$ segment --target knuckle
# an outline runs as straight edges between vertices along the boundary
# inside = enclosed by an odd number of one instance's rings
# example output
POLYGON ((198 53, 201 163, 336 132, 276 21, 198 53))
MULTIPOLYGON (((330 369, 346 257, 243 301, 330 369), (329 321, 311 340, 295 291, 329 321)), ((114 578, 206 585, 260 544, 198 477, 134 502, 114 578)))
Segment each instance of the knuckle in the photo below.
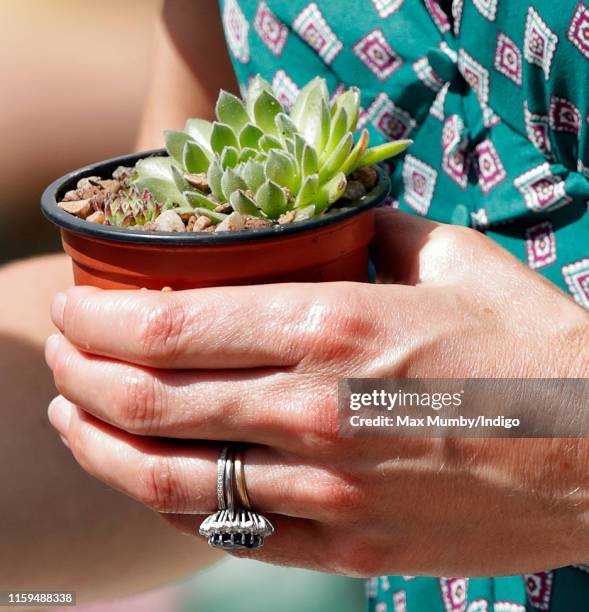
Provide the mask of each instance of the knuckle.
POLYGON ((157 305, 150 304, 147 309, 139 312, 139 319, 138 334, 141 352, 147 359, 163 362, 172 359, 177 355, 186 320, 186 312, 179 301, 166 298, 158 301, 157 305))
POLYGON ((342 283, 334 293, 318 297, 307 307, 301 327, 300 341, 306 354, 321 361, 348 360, 360 350, 363 342, 375 333, 374 318, 370 315, 371 307, 367 300, 365 291, 352 284, 342 283))
POLYGON ((185 498, 172 462, 169 458, 149 456, 142 461, 139 471, 137 498, 143 504, 159 513, 183 513, 185 509, 185 498))
POLYGON ((337 397, 333 395, 323 398, 319 397, 319 392, 317 398, 309 403, 307 409, 302 412, 302 441, 313 454, 317 456, 334 455, 341 445, 341 439, 339 436, 339 430, 337 397))
POLYGON ((136 371, 128 374, 123 381, 122 387, 125 391, 121 394, 122 400, 116 412, 120 426, 127 431, 134 433, 148 433, 156 431, 161 423, 161 409, 163 397, 157 379, 143 372, 136 371))

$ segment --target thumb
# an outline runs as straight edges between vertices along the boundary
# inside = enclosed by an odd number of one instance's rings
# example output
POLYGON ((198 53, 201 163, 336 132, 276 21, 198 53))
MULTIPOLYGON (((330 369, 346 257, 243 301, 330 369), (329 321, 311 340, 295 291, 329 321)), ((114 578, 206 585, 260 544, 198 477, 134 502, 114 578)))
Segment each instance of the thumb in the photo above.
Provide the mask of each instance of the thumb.
POLYGON ((375 210, 376 215, 375 224, 375 236, 371 245, 371 255, 375 265, 378 282, 414 285, 422 282, 420 271, 420 253, 432 234, 442 224, 423 218, 414 216, 392 208, 380 208, 375 210))

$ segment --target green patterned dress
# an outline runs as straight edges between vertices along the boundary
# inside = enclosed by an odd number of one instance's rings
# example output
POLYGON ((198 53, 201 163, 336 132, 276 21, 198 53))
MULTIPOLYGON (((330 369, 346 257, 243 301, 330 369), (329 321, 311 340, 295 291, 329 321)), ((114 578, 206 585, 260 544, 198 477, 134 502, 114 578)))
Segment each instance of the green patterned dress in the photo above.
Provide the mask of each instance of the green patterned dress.
MULTIPOLYGON (((403 158, 390 166, 393 189, 389 205, 443 222, 473 227, 486 233, 539 273, 569 293, 581 306, 589 307, 589 0, 283 0, 221 0, 223 23, 229 50, 242 88, 258 72, 270 82, 287 108, 301 86, 318 74, 326 79, 332 93, 354 84, 362 89, 361 126, 368 128, 373 142, 410 137, 415 142, 403 158)), ((589 611, 589 565, 515 577, 487 579, 463 578, 379 577, 367 583, 371 611, 520 612, 526 610, 589 611)), ((493 269, 479 271, 492 281, 493 269)))

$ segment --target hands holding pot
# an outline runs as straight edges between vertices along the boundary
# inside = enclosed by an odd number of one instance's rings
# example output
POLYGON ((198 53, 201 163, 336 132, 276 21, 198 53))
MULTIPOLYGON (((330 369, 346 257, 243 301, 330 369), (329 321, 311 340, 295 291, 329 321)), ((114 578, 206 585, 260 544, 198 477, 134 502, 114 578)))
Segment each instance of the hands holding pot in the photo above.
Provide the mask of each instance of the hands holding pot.
POLYGON ((430 439, 340 439, 337 435, 337 380, 344 377, 582 376, 587 366, 587 313, 490 240, 475 231, 436 224, 391 210, 378 210, 374 257, 382 284, 343 283, 274 285, 201 289, 169 293, 146 291, 104 291, 80 286, 56 297, 51 314, 61 333, 48 339, 46 354, 60 394, 49 407, 49 418, 84 470, 156 510, 179 529, 195 536, 202 515, 215 510, 216 461, 222 441, 246 442, 245 464, 249 493, 255 508, 270 516, 277 531, 254 557, 271 562, 362 576, 403 573, 434 575, 503 575, 586 561, 589 555, 587 518, 587 502, 582 489, 573 491, 586 476, 587 445, 582 441, 430 439), (564 454, 573 458, 565 469, 546 458, 564 454), (499 542, 512 542, 514 554, 506 555, 499 542), (529 545, 541 538, 542 548, 529 545))

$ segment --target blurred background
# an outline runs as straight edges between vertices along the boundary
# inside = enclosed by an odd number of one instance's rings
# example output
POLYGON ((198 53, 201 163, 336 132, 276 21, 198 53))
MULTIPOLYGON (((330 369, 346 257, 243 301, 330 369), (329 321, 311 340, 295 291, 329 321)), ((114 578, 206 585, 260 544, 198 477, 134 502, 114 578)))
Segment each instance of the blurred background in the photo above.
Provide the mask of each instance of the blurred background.
MULTIPOLYGON (((143 100, 148 82, 155 22, 160 8, 160 0, 0 0, 0 7, 0 76, 2 88, 0 123, 3 145, 0 152, 0 264, 60 249, 58 231, 42 218, 39 208, 40 193, 51 181, 65 173, 91 162, 130 152, 133 148, 141 118, 143 100)), ((189 580, 162 590, 124 601, 83 606, 77 609, 89 612, 169 612, 234 610, 240 612, 354 610, 364 610, 363 582, 296 570, 277 568, 253 562, 226 559, 189 580)))
POLYGON ((0 76, 2 84, 0 127, 2 142, 0 153, 0 211, 0 262, 60 248, 58 234, 39 214, 39 196, 46 185, 66 172, 91 162, 132 151, 141 116, 142 102, 148 82, 154 24, 160 8, 160 0, 0 0, 0 38, 3 51, 0 55, 0 76))

